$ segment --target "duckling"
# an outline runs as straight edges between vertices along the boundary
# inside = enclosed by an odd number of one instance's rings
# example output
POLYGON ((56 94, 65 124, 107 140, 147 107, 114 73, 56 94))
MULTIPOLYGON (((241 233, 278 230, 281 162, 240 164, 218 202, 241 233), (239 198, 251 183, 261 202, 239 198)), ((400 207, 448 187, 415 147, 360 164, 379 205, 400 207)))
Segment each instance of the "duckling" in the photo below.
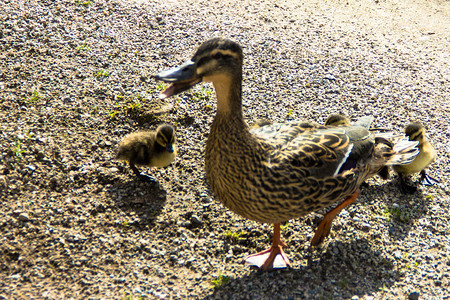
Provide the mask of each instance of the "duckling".
MULTIPOLYGON (((349 118, 342 114, 331 114, 326 120, 324 124, 326 126, 349 126, 350 122, 349 118)), ((377 128, 370 128, 370 126, 373 121, 373 117, 369 116, 365 117, 363 117, 358 120, 357 121, 354 125, 362 126, 363 127, 367 127, 367 129, 371 131, 386 132, 392 131, 391 129, 385 128, 375 127, 377 128)))
POLYGON ((417 141, 418 143, 419 153, 413 161, 407 164, 399 165, 394 165, 393 169, 398 173, 402 190, 409 193, 414 193, 417 189, 417 187, 409 185, 406 181, 408 176, 416 173, 420 173, 419 183, 423 183, 427 185, 432 185, 433 182, 438 183, 439 181, 425 173, 425 168, 431 164, 436 159, 436 152, 431 143, 426 138, 426 131, 423 125, 419 122, 412 122, 406 126, 405 131, 406 136, 408 136, 411 141, 417 141))
POLYGON ((251 128, 253 129, 257 129, 267 125, 271 125, 273 123, 269 120, 267 119, 263 119, 264 118, 260 119, 257 119, 253 124, 251 128))
POLYGON ((135 175, 142 181, 155 181, 154 177, 141 173, 135 165, 144 165, 152 167, 166 167, 176 158, 176 147, 175 130, 171 125, 163 124, 158 127, 155 131, 141 131, 132 133, 124 137, 118 146, 117 159, 127 161, 135 175))
POLYGON ((350 126, 350 120, 345 115, 339 114, 331 114, 326 120, 324 124, 326 126, 350 126))
POLYGON ((376 137, 362 126, 335 127, 324 126, 311 122, 301 122, 297 121, 267 125, 251 131, 245 122, 242 111, 242 76, 243 54, 241 47, 235 42, 221 38, 214 38, 203 43, 197 50, 193 57, 178 67, 160 72, 155 78, 170 83, 166 90, 161 92, 160 98, 164 99, 187 90, 201 82, 212 82, 217 98, 217 109, 207 140, 205 160, 207 180, 214 194, 227 208, 244 217, 258 222, 275 224, 271 247, 267 250, 247 257, 246 262, 263 270, 288 267, 290 263, 282 248, 287 246, 281 240, 280 223, 329 206, 337 202, 342 202, 324 216, 312 240, 312 245, 319 245, 329 233, 333 218, 343 209, 355 201, 359 193, 359 185, 369 177, 375 175, 383 165, 408 163, 417 155, 416 143, 400 138, 385 139, 376 137))

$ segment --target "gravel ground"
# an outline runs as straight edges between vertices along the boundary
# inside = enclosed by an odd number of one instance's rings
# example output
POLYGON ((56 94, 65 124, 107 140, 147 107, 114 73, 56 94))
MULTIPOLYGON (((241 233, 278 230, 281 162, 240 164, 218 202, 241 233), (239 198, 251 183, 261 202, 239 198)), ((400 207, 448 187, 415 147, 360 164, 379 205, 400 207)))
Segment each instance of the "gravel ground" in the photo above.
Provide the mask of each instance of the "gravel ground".
POLYGON ((348 2, 335 0, 275 1, 96 1, 10 1, 0 0, 0 287, 0 299, 138 299, 142 298, 295 299, 450 299, 449 187, 447 178, 450 172, 449 85, 450 5, 448 1, 426 0, 399 1, 385 0, 348 2), (309 243, 320 215, 314 214, 288 222, 282 231, 293 269, 261 274, 242 263, 244 256, 269 247, 272 227, 240 218, 220 205, 210 192, 204 178, 204 146, 215 110, 215 96, 208 84, 163 102, 156 97, 163 87, 150 77, 157 72, 180 63, 190 56, 201 42, 215 36, 224 36, 237 41, 244 47, 244 113, 250 124, 259 118, 281 121, 296 119, 323 121, 331 113, 343 112, 354 120, 366 114, 375 115, 375 125, 400 132, 410 120, 420 120, 427 126, 429 138, 437 148, 438 158, 428 171, 441 182, 431 187, 421 186, 414 195, 403 195, 394 174, 390 180, 371 179, 356 203, 336 217, 330 236, 321 248, 310 250, 309 243), (116 145, 124 135, 138 129, 155 127, 162 122, 175 124, 179 143, 179 155, 175 163, 165 169, 145 170, 157 178, 157 183, 140 183, 126 165, 114 159, 116 145))

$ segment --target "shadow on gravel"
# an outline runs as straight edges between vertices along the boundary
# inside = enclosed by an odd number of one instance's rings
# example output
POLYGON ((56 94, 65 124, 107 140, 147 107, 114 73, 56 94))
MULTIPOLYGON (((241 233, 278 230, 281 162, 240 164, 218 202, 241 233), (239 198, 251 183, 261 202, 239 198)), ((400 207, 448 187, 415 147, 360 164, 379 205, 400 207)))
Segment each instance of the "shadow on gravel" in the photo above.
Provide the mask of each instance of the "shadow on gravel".
POLYGON ((390 224, 388 232, 391 239, 398 240, 403 240, 411 229, 415 221, 426 216, 429 209, 430 201, 426 193, 426 186, 418 185, 418 188, 416 192, 412 194, 405 193, 401 191, 397 180, 392 180, 381 185, 361 188, 362 196, 360 200, 361 203, 366 204, 370 201, 371 195, 376 195, 385 201, 379 206, 383 207, 382 212, 384 218, 390 221, 390 224))
POLYGON ((203 299, 258 299, 262 298, 275 299, 337 299, 349 299, 356 295, 360 296, 373 294, 394 285, 402 275, 400 270, 398 270, 394 261, 382 256, 381 252, 372 249, 369 241, 362 239, 346 242, 333 242, 328 245, 326 251, 321 253, 317 251, 312 252, 309 257, 304 257, 304 266, 297 269, 281 270, 269 273, 262 273, 257 270, 246 276, 234 279, 230 279, 226 285, 218 289, 211 295, 203 299), (317 274, 320 274, 321 281, 315 281, 310 278, 317 278, 317 274), (240 290, 239 294, 233 293, 240 290))
POLYGON ((116 182, 108 191, 112 199, 121 210, 128 212, 133 212, 136 217, 128 224, 131 226, 140 226, 152 225, 155 221, 156 217, 160 214, 163 207, 166 201, 166 191, 160 186, 158 182, 154 182, 144 183, 136 178, 132 180, 116 182))

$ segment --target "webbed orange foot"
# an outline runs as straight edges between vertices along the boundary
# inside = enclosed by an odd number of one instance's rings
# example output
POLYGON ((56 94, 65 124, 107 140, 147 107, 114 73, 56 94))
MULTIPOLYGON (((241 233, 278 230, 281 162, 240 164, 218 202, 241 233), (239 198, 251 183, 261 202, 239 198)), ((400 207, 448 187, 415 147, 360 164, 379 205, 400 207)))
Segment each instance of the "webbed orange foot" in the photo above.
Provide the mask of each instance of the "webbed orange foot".
POLYGON ((325 238, 329 233, 331 228, 332 222, 335 217, 339 212, 347 207, 354 202, 360 193, 359 188, 355 193, 350 196, 340 204, 326 214, 316 230, 315 234, 311 242, 311 246, 317 246, 322 243, 325 238))
POLYGON ((288 258, 281 247, 286 247, 285 243, 281 241, 280 236, 280 224, 274 224, 274 233, 273 237, 272 246, 267 250, 254 254, 250 255, 245 258, 245 262, 249 264, 258 268, 263 271, 269 271, 275 269, 281 269, 289 267, 290 263, 288 258))
POLYGON ((263 271, 269 271, 275 269, 281 269, 286 268, 290 266, 289 260, 283 250, 281 245, 277 247, 271 247, 267 250, 248 256, 245 260, 246 263, 252 266, 256 266, 263 271))

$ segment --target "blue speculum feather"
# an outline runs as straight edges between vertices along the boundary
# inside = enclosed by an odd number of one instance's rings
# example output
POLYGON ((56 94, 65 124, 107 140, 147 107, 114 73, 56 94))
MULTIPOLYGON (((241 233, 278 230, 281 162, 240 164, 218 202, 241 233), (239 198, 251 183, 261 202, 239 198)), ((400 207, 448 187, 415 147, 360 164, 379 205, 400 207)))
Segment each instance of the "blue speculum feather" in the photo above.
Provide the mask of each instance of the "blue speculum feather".
POLYGON ((347 170, 349 170, 355 168, 356 168, 357 162, 358 161, 354 160, 348 159, 341 167, 339 170, 338 174, 340 174, 347 170))

